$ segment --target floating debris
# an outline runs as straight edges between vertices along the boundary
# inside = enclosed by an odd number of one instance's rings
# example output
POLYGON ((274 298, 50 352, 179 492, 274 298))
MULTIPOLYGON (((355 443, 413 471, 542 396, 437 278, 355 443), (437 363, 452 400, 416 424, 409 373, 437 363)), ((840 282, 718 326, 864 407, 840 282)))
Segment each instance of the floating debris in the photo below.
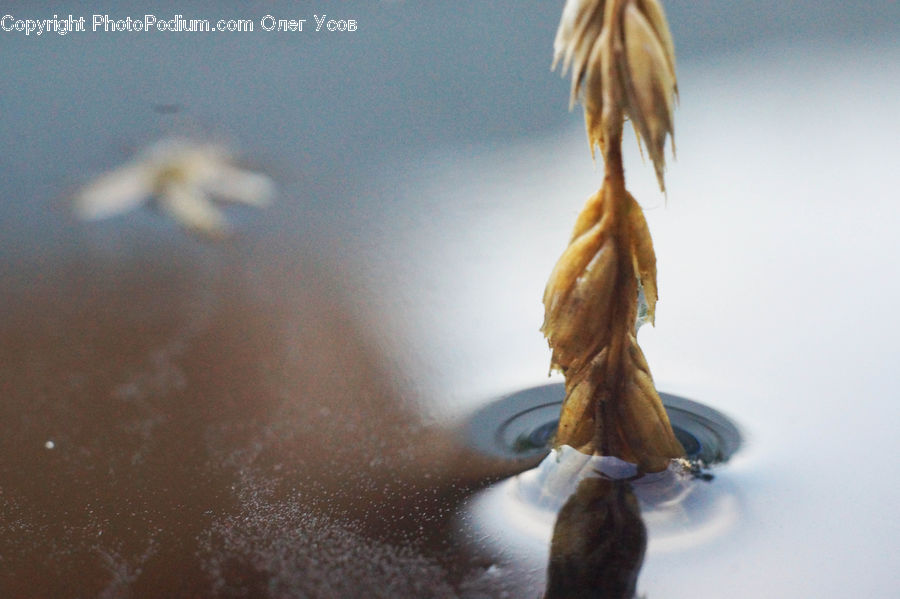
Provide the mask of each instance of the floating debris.
POLYGON ((126 164, 99 176, 79 191, 75 198, 75 214, 83 220, 99 220, 128 212, 154 200, 156 205, 188 230, 208 237, 221 238, 231 230, 223 213, 212 201, 213 197, 221 201, 248 205, 261 208, 270 204, 275 194, 275 186, 270 178, 262 174, 242 169, 234 165, 232 155, 222 146, 176 138, 167 138, 154 143, 126 164))

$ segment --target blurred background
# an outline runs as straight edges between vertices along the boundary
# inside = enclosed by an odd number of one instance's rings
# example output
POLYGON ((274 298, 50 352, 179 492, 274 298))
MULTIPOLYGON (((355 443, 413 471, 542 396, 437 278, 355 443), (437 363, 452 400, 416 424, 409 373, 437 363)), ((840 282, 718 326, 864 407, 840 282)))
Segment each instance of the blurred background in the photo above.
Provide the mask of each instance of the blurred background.
MULTIPOLYGON (((569 82, 549 70, 561 1, 182 2, 166 9, 139 2, 3 3, 0 12, 22 19, 80 16, 251 19, 254 32, 94 32, 34 35, 0 30, 0 170, 0 332, 3 524, 0 557, 23 555, 3 581, 16 590, 43 568, 35 559, 53 533, 88 556, 102 552, 121 586, 85 581, 88 594, 125 592, 172 539, 147 533, 148 517, 126 524, 121 507, 102 498, 127 489, 142 506, 141 489, 162 479, 191 434, 202 440, 185 480, 218 464, 222 487, 267 488, 248 451, 297 452, 309 435, 273 431, 272 422, 307 418, 311 405, 284 398, 309 395, 323 426, 316 441, 327 444, 332 421, 393 410, 393 401, 352 404, 360 396, 403 397, 397 420, 370 420, 373 434, 418 439, 419 454, 400 443, 383 455, 408 460, 411 481, 431 474, 449 489, 457 466, 436 464, 435 454, 453 443, 428 431, 446 429, 492 399, 546 381, 549 354, 540 333, 543 284, 565 244, 579 208, 601 183, 602 168, 590 160, 580 108, 567 111, 569 82), (211 140, 235 148, 247 167, 269 174, 280 190, 276 204, 264 211, 228 209, 236 235, 220 245, 197 240, 149 207, 96 223, 74 219, 70 200, 79 188, 163 136, 211 140), (102 519, 78 521, 52 509, 86 470, 95 476, 67 511, 95 502, 102 519), (84 539, 101 521, 148 541, 97 547, 84 539), (304 32, 266 32, 258 25, 264 16, 306 20, 304 32), (315 32, 315 15, 358 21, 355 32, 315 32), (143 464, 143 450, 163 458, 135 475, 124 464, 143 464), (130 442, 127 461, 99 457, 130 442), (66 463, 46 464, 49 440, 66 463), (121 430, 107 448, 99 430, 121 430), (263 394, 260 412, 240 406, 263 394), (168 450, 153 441, 167 430, 168 450)), ((895 2, 667 2, 678 59, 677 159, 668 164, 666 198, 632 142, 626 152, 627 181, 646 212, 658 254, 660 298, 656 329, 643 328, 640 339, 660 390, 680 393, 729 413, 746 432, 747 446, 718 477, 737 492, 740 513, 724 535, 681 551, 649 555, 638 589, 652 597, 772 596, 888 596, 900 587, 892 557, 897 549, 896 429, 897 266, 896 140, 900 137, 900 6, 895 2)), ((290 521, 284 495, 236 498, 190 532, 206 546, 157 564, 198 562, 216 590, 255 588, 243 578, 228 577, 218 550, 268 557, 249 561, 271 589, 317 591, 290 578, 310 556, 282 553, 310 531, 277 544, 262 523, 239 541, 223 532, 244 510, 290 521)), ((508 569, 505 583, 446 564, 429 571, 440 550, 418 548, 425 563, 393 550, 407 542, 372 528, 385 561, 447 585, 423 595, 495 596, 534 575, 508 569)), ((341 491, 323 465, 295 475, 325 496, 341 491)), ((359 479, 374 488, 393 474, 377 466, 359 479)), ((399 514, 424 504, 401 493, 391 505, 399 514)), ((197 492, 173 503, 207 514, 197 492)), ((453 543, 452 535, 435 524, 431 548, 453 543)), ((354 458, 340 453, 338 473, 350 469, 354 458)), ((362 448, 372 461, 382 454, 375 442, 362 448)), ((360 431, 333 425, 350 440, 360 431)), ((365 518, 344 505, 349 522, 365 518)))

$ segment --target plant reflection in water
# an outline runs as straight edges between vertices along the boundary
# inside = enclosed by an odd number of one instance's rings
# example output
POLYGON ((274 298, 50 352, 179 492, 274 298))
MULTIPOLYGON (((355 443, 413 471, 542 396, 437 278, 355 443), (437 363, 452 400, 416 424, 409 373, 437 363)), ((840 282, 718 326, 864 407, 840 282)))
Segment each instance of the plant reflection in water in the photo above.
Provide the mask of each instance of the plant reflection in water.
POLYGON ((531 584, 546 589, 547 597, 632 597, 645 553, 653 567, 670 559, 676 566, 687 552, 712 543, 734 528, 740 513, 739 493, 727 471, 718 469, 717 465, 730 459, 742 444, 740 431, 727 416, 707 406, 669 393, 660 393, 676 435, 684 446, 688 459, 674 461, 662 472, 642 474, 635 465, 611 456, 590 456, 566 445, 546 452, 552 441, 545 432, 554 422, 565 393, 562 383, 524 389, 487 405, 471 416, 467 430, 471 447, 529 469, 478 494, 469 502, 470 526, 485 538, 489 553, 503 554, 508 563, 517 563, 522 570, 535 572, 531 584), (542 438, 543 449, 535 445, 542 438))
POLYGON ((573 599, 593 597, 628 598, 634 596, 638 574, 643 561, 647 542, 647 532, 641 516, 637 499, 629 481, 594 477, 583 479, 558 514, 550 548, 545 599, 573 599))

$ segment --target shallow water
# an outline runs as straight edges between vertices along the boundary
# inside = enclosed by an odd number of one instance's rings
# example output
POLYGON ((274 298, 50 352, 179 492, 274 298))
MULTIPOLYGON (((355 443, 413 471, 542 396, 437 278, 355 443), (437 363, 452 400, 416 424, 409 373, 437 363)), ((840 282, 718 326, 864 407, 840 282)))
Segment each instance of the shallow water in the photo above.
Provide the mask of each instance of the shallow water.
POLYGON ((15 300, 4 306, 2 442, 3 586, 23 595, 118 594, 126 588, 147 595, 251 591, 260 585, 277 594, 348 595, 374 584, 386 596, 444 585, 451 590, 458 581, 438 561, 447 550, 428 550, 433 530, 468 487, 504 470, 468 457, 447 430, 423 425, 410 404, 412 395, 393 379, 388 361, 366 341, 365 330, 348 319, 314 267, 267 256, 270 271, 245 271, 239 251, 209 259, 206 249, 187 241, 123 265, 94 261, 45 267, 43 285, 12 290, 15 300), (353 573, 339 573, 348 559, 353 573))
MULTIPOLYGON (((410 10, 401 2, 381 3, 366 33, 350 40, 254 36, 207 41, 189 37, 3 37, 11 68, 0 83, 4 144, 0 234, 0 590, 4 596, 351 596, 518 597, 542 592, 553 512, 479 522, 472 504, 519 484, 507 477, 537 461, 512 462, 473 449, 463 424, 499 397, 544 383, 549 353, 539 333, 542 288, 581 204, 598 185, 577 114, 565 114, 566 84, 546 71, 558 7, 498 3, 478 20, 455 9, 410 10), (66 206, 73 190, 159 135, 176 131, 224 138, 280 183, 280 201, 267 212, 229 211, 239 235, 218 246, 194 240, 150 209, 100 223, 75 223, 66 206), (519 541, 518 525, 542 524, 540 542, 519 541), (181 106, 174 116, 153 111, 161 103, 181 106)), ((656 329, 642 328, 641 342, 660 388, 720 409, 742 426, 746 446, 668 514, 644 509, 649 544, 636 589, 650 597, 889 596, 900 588, 894 557, 900 528, 891 511, 900 500, 893 461, 899 420, 891 399, 897 383, 896 271, 898 206, 892 177, 898 54, 892 36, 879 37, 886 8, 850 41, 788 39, 726 55, 693 41, 681 63, 677 161, 669 167, 667 204, 634 150, 626 160, 632 193, 644 204, 659 257, 660 299, 656 329), (692 521, 683 506, 709 508, 692 521)), ((707 18, 702 39, 728 40, 730 34, 707 18)), ((674 9, 673 31, 690 32, 684 9, 674 9)))

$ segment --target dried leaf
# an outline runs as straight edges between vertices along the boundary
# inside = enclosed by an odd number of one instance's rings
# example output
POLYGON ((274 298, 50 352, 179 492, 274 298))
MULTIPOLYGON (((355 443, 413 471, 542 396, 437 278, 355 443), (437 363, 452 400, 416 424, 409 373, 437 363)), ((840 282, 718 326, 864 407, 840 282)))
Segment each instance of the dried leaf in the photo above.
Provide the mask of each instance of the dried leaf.
POLYGON ((594 453, 594 442, 597 427, 600 423, 596 423, 596 390, 602 381, 601 377, 606 371, 606 360, 609 352, 604 348, 592 359, 589 367, 566 373, 566 396, 562 407, 555 440, 557 446, 568 445, 588 454, 594 453))
POLYGON ((212 238, 218 238, 224 236, 229 230, 228 225, 221 211, 216 208, 202 191, 189 185, 175 183, 171 183, 164 186, 160 191, 158 200, 160 207, 171 215, 174 219, 185 227, 193 231, 212 238))
POLYGON ((207 193, 222 201, 243 204, 260 208, 270 206, 276 193, 274 182, 268 176, 240 169, 230 165, 222 165, 213 177, 202 182, 202 186, 207 193))
POLYGON ((583 452, 617 456, 637 463, 645 470, 662 470, 670 460, 683 454, 652 381, 647 363, 636 341, 636 329, 645 318, 653 323, 657 298, 655 253, 641 208, 625 189, 621 150, 623 119, 631 119, 640 143, 643 138, 653 162, 660 187, 664 192, 664 145, 673 132, 673 112, 676 89, 674 48, 662 8, 657 0, 567 0, 554 45, 554 67, 562 60, 564 74, 571 68, 572 84, 571 101, 581 95, 590 147, 600 146, 606 166, 604 185, 580 213, 569 245, 554 268, 544 294, 545 318, 542 329, 552 349, 551 365, 566 374, 566 392, 555 443, 570 445, 583 452), (638 304, 641 296, 647 309, 638 322, 638 304))
POLYGON ((566 377, 566 394, 557 431, 556 444, 569 445, 584 452, 615 456, 637 463, 646 470, 664 469, 669 459, 681 456, 684 452, 674 435, 635 335, 634 323, 637 312, 638 288, 642 285, 651 318, 656 304, 656 268, 652 242, 640 206, 625 190, 611 184, 605 186, 588 201, 578 218, 572 240, 555 267, 544 294, 545 316, 543 331, 552 349, 552 366, 561 369, 566 377))
POLYGON ((664 469, 670 459, 683 456, 684 450, 675 437, 667 414, 655 387, 646 361, 637 343, 635 336, 631 333, 628 340, 628 351, 623 363, 623 375, 625 379, 623 399, 616 404, 619 410, 618 421, 624 444, 633 456, 631 460, 641 464, 647 471, 656 471, 664 469))
POLYGON ((658 297, 656 278, 656 259, 651 236, 642 210, 632 196, 628 193, 629 205, 628 211, 633 260, 635 275, 638 279, 644 292, 644 298, 647 305, 647 319, 651 324, 655 324, 655 308, 658 297))
POLYGON ((590 58, 602 29, 603 23, 604 0, 571 0, 565 5, 554 43, 554 53, 553 70, 562 59, 562 76, 566 75, 570 68, 572 72, 572 83, 570 97, 570 110, 574 107, 584 79, 588 71, 594 63, 590 58))
POLYGON ((594 353, 608 343, 608 323, 611 318, 611 302, 618 261, 617 248, 610 236, 609 220, 602 217, 604 191, 602 189, 588 202, 576 226, 576 233, 552 272, 544 293, 545 319, 542 329, 553 351, 551 366, 565 371, 570 368, 577 368, 589 361, 594 353))
MULTIPOLYGON (((670 75, 673 80, 675 79, 675 50, 674 45, 663 7, 657 0, 639 0, 639 4, 641 11, 652 27, 663 48, 669 68, 670 75)), ((677 85, 675 92, 677 96, 677 85)))
POLYGON ((110 217, 130 211, 145 202, 153 194, 154 176, 153 170, 141 163, 128 163, 97 178, 79 191, 75 199, 74 211, 79 218, 86 220, 97 220, 110 217))
POLYGON ((663 176, 665 163, 664 150, 666 136, 673 133, 673 118, 675 81, 663 48, 653 28, 634 4, 630 4, 624 12, 624 33, 627 73, 624 89, 627 103, 625 109, 635 128, 647 144, 648 152, 654 164, 660 188, 664 190, 663 176))
POLYGON ((608 359, 609 351, 606 347, 587 368, 571 377, 567 376, 567 393, 561 413, 556 439, 556 445, 569 445, 585 453, 612 455, 637 464, 645 471, 659 471, 665 469, 670 459, 683 456, 684 450, 676 439, 666 412, 656 391, 645 359, 632 334, 627 340, 627 350, 617 364, 608 359))
POLYGON ((97 178, 82 189, 75 198, 75 212, 82 219, 100 219, 134 209, 155 196, 160 207, 188 229, 212 237, 221 237, 229 230, 224 216, 211 201, 212 197, 227 201, 262 207, 271 203, 275 190, 274 182, 267 176, 238 168, 231 163, 231 157, 225 148, 211 144, 201 144, 179 139, 163 139, 149 146, 136 159, 97 178))

